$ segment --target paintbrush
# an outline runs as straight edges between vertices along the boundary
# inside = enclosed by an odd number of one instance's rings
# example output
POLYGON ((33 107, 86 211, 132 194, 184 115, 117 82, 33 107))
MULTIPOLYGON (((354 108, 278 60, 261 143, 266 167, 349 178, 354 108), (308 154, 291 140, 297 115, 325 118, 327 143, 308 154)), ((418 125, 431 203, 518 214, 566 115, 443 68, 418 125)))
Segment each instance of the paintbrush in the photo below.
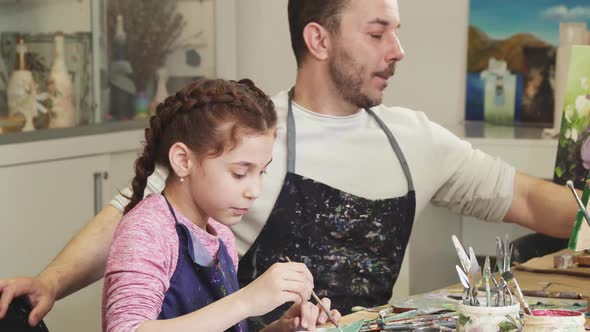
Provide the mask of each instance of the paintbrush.
POLYGON ((570 189, 575 198, 578 205, 584 217, 589 225, 590 225, 590 216, 588 212, 577 193, 571 180, 568 180, 566 184, 570 189))
MULTIPOLYGON (((329 319, 335 326, 338 330, 339 332, 343 332, 343 331, 339 325, 335 320, 331 314, 329 309, 325 306, 317 295, 312 288, 312 296, 315 300, 320 306, 321 308, 325 313, 329 319)), ((289 257, 285 257, 288 262, 292 262, 289 257)))
POLYGON ((504 271, 506 272, 502 273, 502 277, 508 284, 510 286, 513 288, 515 296, 517 297, 517 299, 522 307, 524 312, 529 315, 534 316, 533 312, 532 311, 526 302, 523 295, 518 283, 514 277, 513 273, 510 271, 504 271))
POLYGON ((489 308, 491 305, 491 296, 490 281, 491 271, 490 260, 489 256, 486 256, 485 263, 484 262, 483 277, 482 275, 485 284, 486 296, 486 304, 489 308))
POLYGON ((523 295, 527 296, 538 297, 549 298, 572 299, 583 299, 584 297, 583 293, 569 292, 562 292, 558 291, 554 292, 542 290, 522 290, 523 295))

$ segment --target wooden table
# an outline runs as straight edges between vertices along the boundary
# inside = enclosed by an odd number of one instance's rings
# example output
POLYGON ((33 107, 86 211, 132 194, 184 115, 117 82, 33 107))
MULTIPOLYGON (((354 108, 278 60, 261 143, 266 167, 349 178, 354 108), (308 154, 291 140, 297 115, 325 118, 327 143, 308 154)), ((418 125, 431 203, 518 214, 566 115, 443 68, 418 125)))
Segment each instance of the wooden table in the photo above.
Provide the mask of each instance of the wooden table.
MULTIPOLYGON (((531 272, 516 269, 512 271, 522 290, 540 290, 549 283, 551 283, 545 290, 555 292, 574 292, 581 293, 585 296, 590 296, 590 278, 558 274, 531 272)), ((377 312, 368 312, 364 311, 350 314, 341 318, 341 323, 346 324, 362 320, 371 320, 375 319, 379 316, 377 312)), ((447 290, 456 291, 460 293, 463 289, 462 284, 454 284, 441 290, 447 290)), ((379 308, 386 308, 391 307, 391 305, 385 305, 379 308)), ((587 324, 590 322, 587 318, 587 324)))

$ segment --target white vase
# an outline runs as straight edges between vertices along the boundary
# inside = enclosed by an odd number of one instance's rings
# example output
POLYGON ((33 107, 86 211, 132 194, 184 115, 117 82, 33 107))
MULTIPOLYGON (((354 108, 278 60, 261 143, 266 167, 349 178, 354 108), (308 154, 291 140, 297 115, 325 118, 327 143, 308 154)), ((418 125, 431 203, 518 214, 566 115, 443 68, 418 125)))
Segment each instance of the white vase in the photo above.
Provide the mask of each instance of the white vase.
POLYGON ((74 104, 74 90, 72 81, 66 66, 64 58, 65 54, 64 37, 62 33, 59 32, 54 35, 54 56, 49 78, 48 83, 48 90, 52 103, 52 108, 53 115, 49 123, 50 128, 57 128, 72 127, 76 125, 76 112, 74 104))
POLYGON ((20 113, 25 118, 25 124, 21 131, 27 131, 34 130, 33 122, 33 118, 36 114, 36 86, 31 71, 28 70, 25 58, 27 50, 24 39, 20 38, 16 47, 17 57, 17 62, 16 67, 12 74, 8 83, 7 92, 7 99, 9 116, 14 116, 20 113))
POLYGON ((29 70, 14 70, 9 81, 7 92, 8 110, 10 116, 14 116, 19 113, 23 115, 25 119, 25 124, 22 131, 30 131, 35 129, 33 125, 33 118, 36 114, 36 86, 32 74, 29 70))
POLYGON ((156 111, 158 104, 162 103, 169 95, 166 85, 168 80, 168 72, 166 68, 162 67, 156 71, 156 75, 157 81, 155 94, 153 99, 149 105, 149 110, 150 114, 154 115, 156 111))
POLYGON ((163 68, 158 69, 156 73, 157 77, 157 83, 156 92, 154 97, 154 101, 158 103, 160 103, 164 101, 169 95, 166 86, 168 79, 168 72, 166 68, 162 67, 163 68))

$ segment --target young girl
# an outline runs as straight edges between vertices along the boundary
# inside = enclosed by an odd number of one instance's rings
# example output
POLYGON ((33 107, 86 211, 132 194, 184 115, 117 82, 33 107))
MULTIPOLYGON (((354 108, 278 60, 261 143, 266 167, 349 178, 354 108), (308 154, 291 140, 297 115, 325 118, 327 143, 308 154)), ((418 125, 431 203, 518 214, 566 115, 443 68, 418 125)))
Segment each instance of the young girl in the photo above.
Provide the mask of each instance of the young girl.
MULTIPOLYGON (((250 81, 201 80, 190 85, 158 106, 145 135, 145 149, 134 165, 136 174, 132 182, 133 194, 115 234, 108 259, 103 293, 103 331, 247 331, 244 318, 263 315, 286 302, 296 303, 282 318, 267 327, 268 331, 292 330, 298 327, 313 328, 317 322, 324 323, 328 317, 307 301, 313 288, 313 278, 305 265, 300 263, 278 263, 245 288, 238 290, 236 271, 238 260, 234 237, 228 227, 237 223, 261 193, 263 175, 272 158, 272 149, 275 138, 276 112, 269 98, 250 81), (143 198, 148 176, 154 172, 156 165, 164 166, 170 172, 163 193, 143 198)), ((335 309, 332 313, 337 319, 340 315, 335 309)))

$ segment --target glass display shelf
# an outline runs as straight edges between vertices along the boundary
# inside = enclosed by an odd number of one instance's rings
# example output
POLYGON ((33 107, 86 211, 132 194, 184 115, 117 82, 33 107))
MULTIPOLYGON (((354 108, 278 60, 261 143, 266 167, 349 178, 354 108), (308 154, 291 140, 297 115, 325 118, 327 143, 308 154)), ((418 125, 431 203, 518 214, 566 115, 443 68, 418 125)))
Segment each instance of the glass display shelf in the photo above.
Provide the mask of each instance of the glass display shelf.
POLYGON ((0 144, 5 144, 143 128, 159 102, 191 81, 203 77, 217 77, 215 24, 217 20, 216 0, 0 0, 0 144))

